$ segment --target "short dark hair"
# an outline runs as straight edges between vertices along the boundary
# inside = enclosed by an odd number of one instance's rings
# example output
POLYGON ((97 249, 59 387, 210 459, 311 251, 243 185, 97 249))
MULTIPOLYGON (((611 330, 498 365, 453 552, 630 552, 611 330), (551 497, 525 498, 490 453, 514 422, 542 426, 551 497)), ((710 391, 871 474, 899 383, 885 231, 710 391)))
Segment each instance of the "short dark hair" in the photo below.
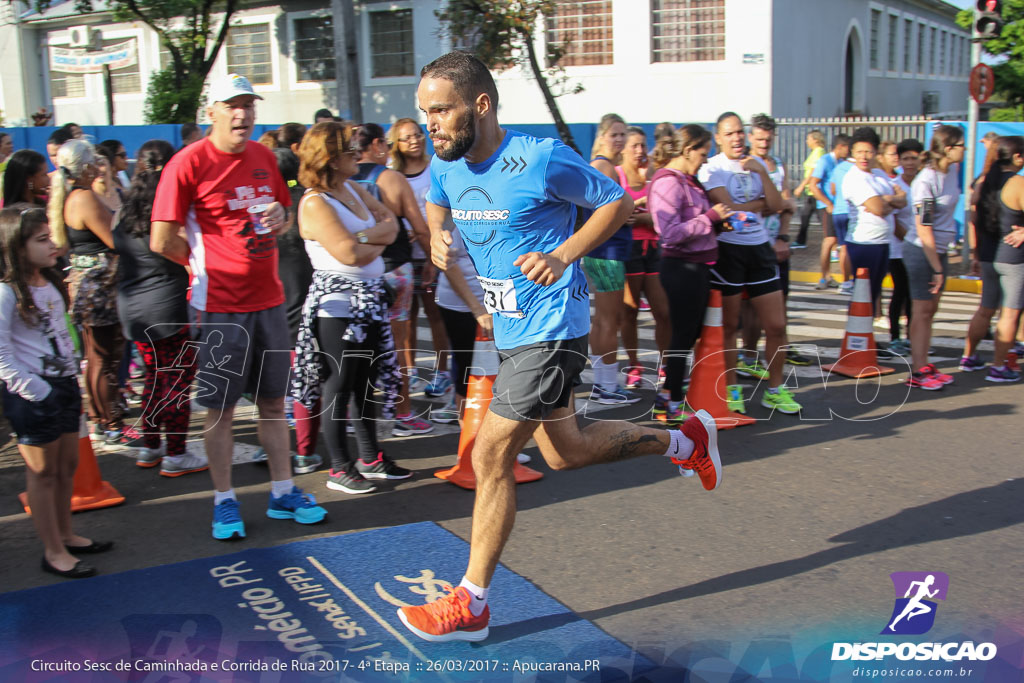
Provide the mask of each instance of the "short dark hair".
POLYGON ((460 51, 454 51, 439 57, 423 67, 420 74, 421 78, 440 78, 452 82, 456 90, 465 103, 473 103, 479 94, 485 93, 490 97, 492 107, 496 112, 498 104, 498 91, 490 71, 479 59, 468 53, 460 51))
POLYGON ((278 131, 278 141, 281 146, 290 148, 292 144, 296 144, 300 143, 307 130, 306 126, 300 123, 290 122, 282 125, 278 131))
POLYGON ((333 113, 329 110, 325 108, 321 108, 314 113, 313 119, 314 123, 320 118, 327 118, 334 119, 333 113))
POLYGON ((880 138, 874 128, 870 127, 862 127, 854 130, 851 140, 851 145, 858 143, 868 143, 877 151, 880 144, 880 138))
POLYGON ((742 125, 742 117, 734 111, 726 111, 719 115, 716 121, 715 128, 716 134, 723 121, 733 117, 739 119, 742 125))
POLYGON ((187 122, 182 124, 180 130, 180 135, 183 140, 186 139, 195 133, 201 130, 198 124, 193 122, 187 122))
POLYGON ((920 154, 924 152, 924 146, 919 140, 912 138, 907 138, 897 144, 897 153, 901 156, 906 152, 911 151, 920 154))
POLYGON ((54 144, 58 146, 62 145, 73 137, 69 129, 65 126, 57 129, 52 133, 47 140, 47 144, 54 144))
POLYGON ((109 139, 101 142, 96 145, 95 148, 97 152, 105 156, 109 161, 113 162, 117 154, 119 148, 125 147, 119 140, 113 139, 109 139))
POLYGON ((754 116, 751 120, 751 127, 762 130, 774 133, 776 129, 776 122, 774 118, 765 113, 761 113, 754 116))
POLYGON ((834 150, 843 145, 849 146, 852 142, 852 138, 848 135, 844 134, 840 134, 833 137, 832 149, 834 150))

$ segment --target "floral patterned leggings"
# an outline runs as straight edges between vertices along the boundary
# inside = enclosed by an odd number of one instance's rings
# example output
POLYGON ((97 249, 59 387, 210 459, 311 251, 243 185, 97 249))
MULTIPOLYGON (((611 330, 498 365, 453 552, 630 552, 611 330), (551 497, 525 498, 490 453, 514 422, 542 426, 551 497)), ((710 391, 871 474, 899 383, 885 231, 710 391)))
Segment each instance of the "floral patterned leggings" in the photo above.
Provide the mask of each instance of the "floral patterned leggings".
POLYGON ((143 392, 145 407, 137 428, 143 435, 145 448, 159 448, 161 429, 167 442, 166 456, 176 456, 184 454, 190 419, 191 385, 196 373, 196 345, 186 345, 190 341, 189 328, 185 327, 169 337, 151 343, 136 341, 135 343, 142 356, 146 371, 143 392))

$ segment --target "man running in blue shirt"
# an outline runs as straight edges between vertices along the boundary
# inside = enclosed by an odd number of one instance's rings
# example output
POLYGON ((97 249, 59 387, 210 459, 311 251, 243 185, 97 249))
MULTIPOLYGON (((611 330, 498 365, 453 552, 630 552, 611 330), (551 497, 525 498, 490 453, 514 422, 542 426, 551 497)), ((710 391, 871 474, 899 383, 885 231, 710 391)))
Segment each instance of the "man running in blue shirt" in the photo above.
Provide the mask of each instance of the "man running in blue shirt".
POLYGON ((547 464, 558 471, 652 454, 668 456, 683 469, 697 471, 706 490, 716 489, 722 478, 714 420, 703 410, 672 432, 641 427, 622 421, 595 422, 580 431, 575 418, 573 388, 588 359, 589 295, 578 260, 610 236, 632 212, 632 201, 617 184, 589 166, 576 152, 556 140, 538 139, 500 127, 496 115, 499 94, 489 71, 479 60, 465 53, 452 52, 423 67, 417 94, 435 150, 427 209, 433 263, 443 270, 454 261, 451 234, 442 227, 449 216, 458 227, 483 286, 486 309, 493 315, 495 339, 502 360, 492 401, 476 437, 472 460, 477 481, 469 563, 463 581, 445 597, 429 604, 399 609, 400 620, 415 634, 429 641, 482 640, 488 636, 488 587, 516 516, 514 465, 520 451, 533 436, 547 464), (574 233, 576 205, 594 210, 589 219, 574 233))

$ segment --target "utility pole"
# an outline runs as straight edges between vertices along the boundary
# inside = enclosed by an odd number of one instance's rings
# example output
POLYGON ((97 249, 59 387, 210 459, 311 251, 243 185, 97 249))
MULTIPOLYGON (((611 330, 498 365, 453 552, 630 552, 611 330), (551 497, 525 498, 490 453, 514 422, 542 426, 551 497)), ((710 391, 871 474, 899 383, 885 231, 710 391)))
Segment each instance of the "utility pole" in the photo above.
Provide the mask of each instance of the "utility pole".
MULTIPOLYGON (((966 154, 966 168, 964 188, 964 206, 969 210, 969 203, 971 192, 970 185, 974 177, 975 160, 977 139, 977 127, 979 115, 979 104, 973 95, 968 96, 968 124, 966 154)), ((976 20, 972 24, 971 59, 970 66, 973 74, 974 67, 981 63, 981 54, 982 50, 981 43, 982 39, 978 33, 976 26, 976 20)))
POLYGON ((361 91, 358 67, 358 56, 356 46, 355 16, 352 0, 331 0, 335 58, 337 103, 340 117, 362 122, 361 91))
POLYGON ((968 128, 966 140, 966 167, 964 189, 964 206, 968 211, 970 206, 971 182, 975 176, 978 118, 979 120, 979 104, 989 98, 994 87, 994 79, 990 68, 981 65, 982 47, 983 42, 1000 35, 1003 25, 1002 16, 1003 0, 976 0, 975 7, 972 11, 971 68, 969 83, 970 96, 968 102, 968 128))

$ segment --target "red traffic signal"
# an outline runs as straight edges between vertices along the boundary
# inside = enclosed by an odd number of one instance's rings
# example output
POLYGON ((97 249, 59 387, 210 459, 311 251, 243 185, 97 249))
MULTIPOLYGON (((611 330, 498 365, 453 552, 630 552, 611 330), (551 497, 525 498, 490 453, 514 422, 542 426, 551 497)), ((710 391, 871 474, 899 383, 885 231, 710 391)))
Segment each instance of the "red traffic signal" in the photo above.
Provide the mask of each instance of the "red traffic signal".
POLYGON ((985 39, 989 39, 997 37, 1001 34, 1002 26, 1002 0, 977 0, 976 7, 976 12, 975 31, 978 36, 985 39))

